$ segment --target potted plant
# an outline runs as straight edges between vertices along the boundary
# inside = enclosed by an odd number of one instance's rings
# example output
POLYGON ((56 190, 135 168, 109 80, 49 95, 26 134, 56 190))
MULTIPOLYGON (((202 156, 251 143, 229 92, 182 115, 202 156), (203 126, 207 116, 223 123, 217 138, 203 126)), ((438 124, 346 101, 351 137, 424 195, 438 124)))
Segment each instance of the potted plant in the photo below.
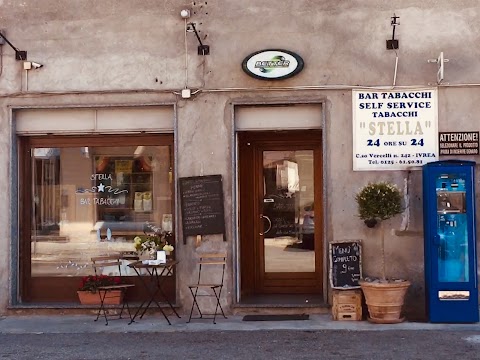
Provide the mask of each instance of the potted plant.
MULTIPOLYGON (((104 275, 90 275, 82 278, 80 285, 77 292, 81 305, 96 305, 100 304, 100 296, 104 295, 100 293, 104 290, 99 291, 97 287, 106 286, 117 285, 121 284, 121 278, 112 276, 104 275)), ((109 295, 105 297, 104 303, 113 305, 114 304, 121 304, 123 300, 121 290, 108 290, 110 291, 109 295)))
POLYGON ((357 203, 359 216, 365 223, 368 227, 372 228, 380 223, 381 242, 382 278, 364 278, 359 283, 364 294, 369 312, 369 321, 377 323, 396 323, 404 320, 401 315, 405 295, 407 290, 410 285, 410 281, 390 278, 387 279, 385 265, 385 230, 383 222, 403 212, 402 201, 401 195, 399 190, 394 184, 387 182, 368 183, 356 194, 355 199, 357 203))

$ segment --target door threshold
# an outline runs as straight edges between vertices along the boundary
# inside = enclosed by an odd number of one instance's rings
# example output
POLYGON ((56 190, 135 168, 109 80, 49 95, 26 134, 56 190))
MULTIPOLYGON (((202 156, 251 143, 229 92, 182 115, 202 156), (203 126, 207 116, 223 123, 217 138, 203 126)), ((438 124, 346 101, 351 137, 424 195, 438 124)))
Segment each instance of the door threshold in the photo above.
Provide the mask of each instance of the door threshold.
POLYGON ((330 314, 330 305, 325 302, 322 296, 315 294, 301 294, 297 295, 287 294, 257 294, 244 297, 241 302, 232 305, 234 315, 269 314, 275 315, 282 314, 282 315, 289 314, 330 314))
POLYGON ((264 307, 277 308, 322 307, 328 308, 329 306, 321 295, 317 294, 256 294, 256 295, 243 296, 239 303, 238 303, 233 306, 241 308, 247 307, 266 308, 264 307))

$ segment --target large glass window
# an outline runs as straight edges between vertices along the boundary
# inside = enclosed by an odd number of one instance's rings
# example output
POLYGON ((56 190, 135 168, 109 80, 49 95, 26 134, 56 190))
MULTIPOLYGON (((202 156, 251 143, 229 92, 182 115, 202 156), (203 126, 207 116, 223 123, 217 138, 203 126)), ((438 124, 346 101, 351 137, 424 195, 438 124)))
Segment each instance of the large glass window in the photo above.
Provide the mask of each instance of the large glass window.
POLYGON ((31 147, 31 189, 32 195, 30 201, 31 217, 30 221, 31 253, 31 277, 64 277, 83 276, 92 273, 90 260, 92 256, 113 252, 134 252, 133 238, 153 226, 169 231, 173 230, 172 152, 171 145, 142 145, 142 140, 136 145, 123 145, 120 141, 117 146, 81 146, 43 147, 31 147))

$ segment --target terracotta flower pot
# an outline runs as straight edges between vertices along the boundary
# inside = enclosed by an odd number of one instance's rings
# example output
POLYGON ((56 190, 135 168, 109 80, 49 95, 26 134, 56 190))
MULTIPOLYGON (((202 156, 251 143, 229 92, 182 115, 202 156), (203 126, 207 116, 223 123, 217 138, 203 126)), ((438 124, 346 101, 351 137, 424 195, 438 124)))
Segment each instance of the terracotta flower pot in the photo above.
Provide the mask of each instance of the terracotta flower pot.
POLYGON ((403 305, 406 292, 411 284, 409 281, 387 282, 383 283, 377 282, 360 281, 359 283, 364 294, 369 314, 369 321, 376 323, 386 323, 384 324, 398 323, 404 321, 404 319, 401 315, 403 305))
MULTIPOLYGON (((77 291, 78 296, 81 304, 84 305, 100 305, 100 296, 98 292, 84 291, 77 291)), ((109 290, 105 297, 104 303, 110 305, 117 305, 123 303, 123 292, 120 290, 109 290)), ((103 298, 103 293, 102 296, 103 298)))

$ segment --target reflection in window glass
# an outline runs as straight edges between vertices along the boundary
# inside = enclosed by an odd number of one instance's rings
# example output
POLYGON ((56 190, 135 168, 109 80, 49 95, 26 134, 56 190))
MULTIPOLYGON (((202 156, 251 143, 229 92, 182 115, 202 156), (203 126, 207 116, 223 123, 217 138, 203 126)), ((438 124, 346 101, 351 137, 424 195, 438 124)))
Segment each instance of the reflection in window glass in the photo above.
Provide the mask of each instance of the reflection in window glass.
POLYGON ((32 173, 33 195, 31 208, 32 220, 31 246, 32 276, 81 276, 91 274, 90 257, 111 252, 134 251, 133 237, 143 234, 145 225, 151 224, 169 231, 173 231, 172 216, 172 172, 169 146, 121 146, 115 147, 36 148, 32 153, 32 173))
POLYGON ((265 272, 315 272, 315 252, 314 183, 313 150, 285 151, 263 151, 263 181, 264 187, 262 217, 264 221, 264 256, 265 272))

